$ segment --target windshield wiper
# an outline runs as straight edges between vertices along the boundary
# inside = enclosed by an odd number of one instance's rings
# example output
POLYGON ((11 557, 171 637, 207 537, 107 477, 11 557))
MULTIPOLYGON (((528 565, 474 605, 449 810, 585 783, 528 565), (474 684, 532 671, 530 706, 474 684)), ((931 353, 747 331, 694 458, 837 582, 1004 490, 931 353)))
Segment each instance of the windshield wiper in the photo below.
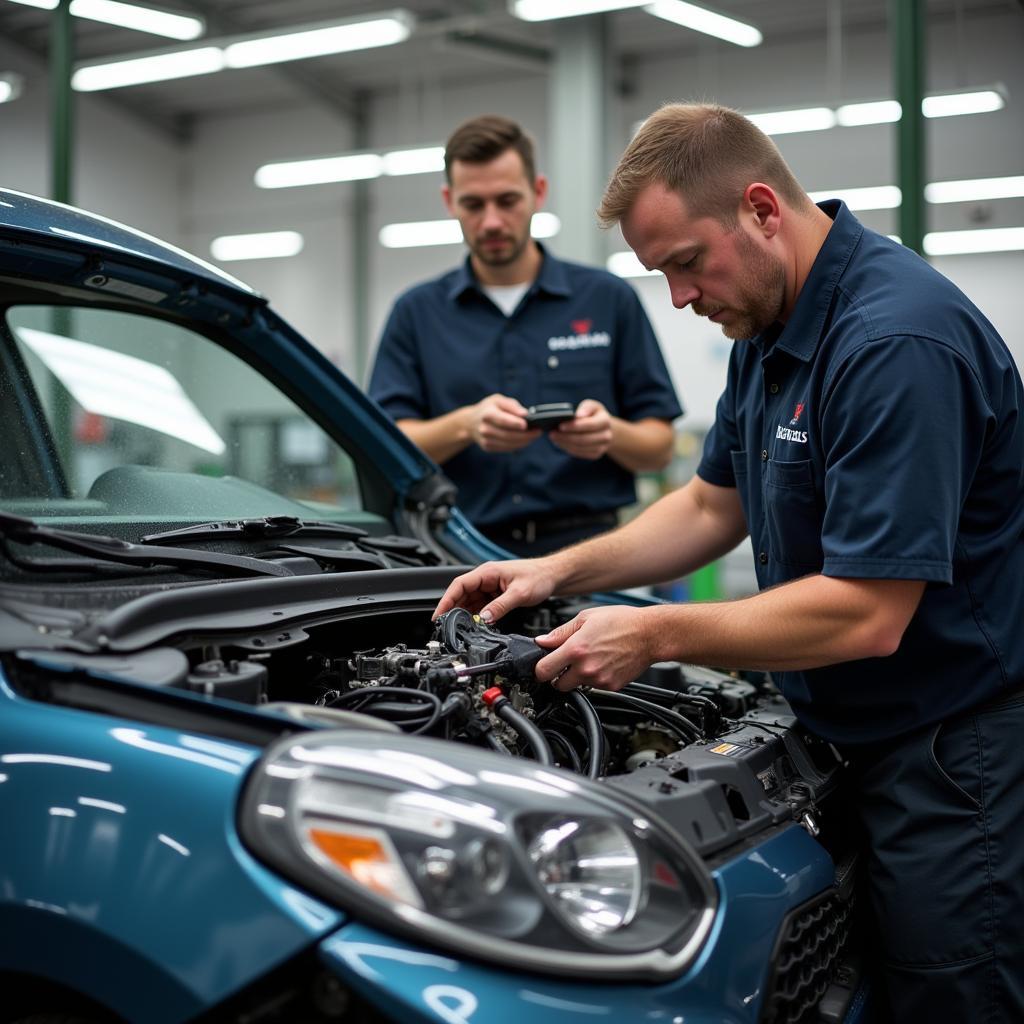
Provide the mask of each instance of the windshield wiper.
POLYGON ((351 540, 358 540, 368 536, 367 531, 357 527, 321 521, 306 521, 292 515, 272 515, 263 517, 211 522, 148 535, 141 538, 141 544, 158 544, 171 545, 203 539, 225 539, 229 540, 320 536, 351 540))
POLYGON ((0 545, 11 562, 23 568, 39 571, 64 571, 89 567, 68 561, 20 559, 9 549, 11 542, 24 545, 40 544, 111 562, 147 568, 161 566, 218 572, 228 576, 293 576, 292 570, 278 564, 244 556, 202 551, 181 550, 170 547, 135 544, 111 536, 82 533, 43 526, 28 518, 0 512, 0 545))

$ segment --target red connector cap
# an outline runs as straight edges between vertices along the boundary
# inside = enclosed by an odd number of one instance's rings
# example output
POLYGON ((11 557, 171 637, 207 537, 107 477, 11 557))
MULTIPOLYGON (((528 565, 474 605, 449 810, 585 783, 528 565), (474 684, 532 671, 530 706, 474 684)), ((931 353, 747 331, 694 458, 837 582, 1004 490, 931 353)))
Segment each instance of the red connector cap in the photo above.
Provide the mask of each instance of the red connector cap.
POLYGON ((488 707, 492 707, 501 700, 506 699, 501 687, 494 686, 486 690, 481 694, 481 698, 488 707))

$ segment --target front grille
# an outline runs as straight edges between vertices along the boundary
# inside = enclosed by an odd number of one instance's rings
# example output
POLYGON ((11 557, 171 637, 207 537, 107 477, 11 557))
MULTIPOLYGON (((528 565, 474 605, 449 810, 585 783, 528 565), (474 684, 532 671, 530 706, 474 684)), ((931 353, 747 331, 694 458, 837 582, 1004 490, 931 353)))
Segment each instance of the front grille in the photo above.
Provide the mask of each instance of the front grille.
POLYGON ((791 912, 783 923, 775 946, 761 1020, 762 1024, 810 1024, 818 1019, 817 1006, 833 980, 850 937, 854 904, 853 897, 845 898, 836 890, 830 890, 791 912))

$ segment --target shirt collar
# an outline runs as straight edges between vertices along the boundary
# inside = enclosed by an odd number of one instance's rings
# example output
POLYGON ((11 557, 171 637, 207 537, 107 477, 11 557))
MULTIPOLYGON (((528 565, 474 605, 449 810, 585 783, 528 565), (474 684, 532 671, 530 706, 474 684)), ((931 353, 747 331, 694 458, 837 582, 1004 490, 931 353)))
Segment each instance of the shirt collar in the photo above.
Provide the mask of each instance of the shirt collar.
MULTIPOLYGON (((834 221, 805 281, 791 315, 774 344, 773 350, 783 350, 806 363, 812 358, 817 348, 836 289, 853 253, 863 234, 864 228, 842 201, 833 199, 816 204, 834 221)), ((765 339, 769 332, 764 332, 758 340, 765 339)))
MULTIPOLYGON (((544 246, 537 242, 542 258, 541 269, 529 289, 530 294, 542 292, 557 296, 569 296, 571 291, 564 263, 549 253, 544 246)), ((481 287, 473 271, 470 256, 467 255, 462 265, 455 270, 448 294, 448 300, 455 301, 471 290, 481 292, 481 287)))

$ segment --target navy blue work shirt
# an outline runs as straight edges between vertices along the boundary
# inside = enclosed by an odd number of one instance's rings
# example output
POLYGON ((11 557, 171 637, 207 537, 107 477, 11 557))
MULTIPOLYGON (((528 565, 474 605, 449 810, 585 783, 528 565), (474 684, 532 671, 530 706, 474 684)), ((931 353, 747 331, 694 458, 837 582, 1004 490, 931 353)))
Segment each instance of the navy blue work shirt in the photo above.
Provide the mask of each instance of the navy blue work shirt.
MULTIPOLYGON (((500 391, 526 405, 561 401, 577 404, 587 397, 600 401, 612 415, 632 421, 647 417, 674 419, 682 412, 655 336, 634 290, 623 280, 605 271, 556 259, 542 248, 541 270, 510 317, 505 315, 480 288, 469 262, 433 280, 414 287, 398 298, 383 331, 368 391, 393 418, 431 419, 500 391)), ((474 443, 444 463, 444 472, 459 488, 458 505, 475 524, 485 528, 507 520, 569 512, 607 512, 635 501, 634 475, 607 456, 590 461, 570 456, 544 436, 521 451, 489 454, 474 443)))
POLYGON ((1024 683, 1024 393, 1013 359, 992 325, 958 289, 913 252, 863 227, 843 204, 834 200, 820 205, 834 222, 787 323, 733 347, 726 386, 697 473, 710 484, 738 488, 750 533, 761 589, 814 573, 837 577, 927 581, 925 593, 896 654, 799 672, 778 673, 781 688, 801 719, 827 740, 853 744, 890 738, 978 705, 1024 683))

